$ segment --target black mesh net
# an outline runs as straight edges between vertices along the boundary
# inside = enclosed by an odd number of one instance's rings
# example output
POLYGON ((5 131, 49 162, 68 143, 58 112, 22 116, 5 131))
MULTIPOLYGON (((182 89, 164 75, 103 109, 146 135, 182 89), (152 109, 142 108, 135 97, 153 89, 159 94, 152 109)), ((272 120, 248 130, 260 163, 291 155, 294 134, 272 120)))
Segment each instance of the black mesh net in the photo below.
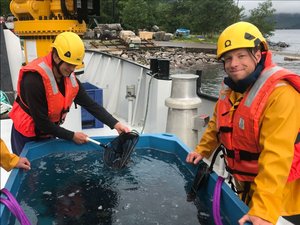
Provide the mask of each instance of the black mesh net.
POLYGON ((197 172, 192 185, 190 192, 187 193, 187 201, 190 202, 195 200, 196 198, 197 192, 201 186, 205 184, 211 172, 210 168, 209 167, 204 161, 200 161, 198 167, 197 172))
POLYGON ((139 138, 139 134, 135 131, 133 131, 126 133, 122 133, 116 138, 109 143, 106 147, 104 151, 104 162, 108 167, 116 169, 120 169, 126 166, 127 163, 129 162, 131 153, 133 152, 134 148, 137 143, 139 138))

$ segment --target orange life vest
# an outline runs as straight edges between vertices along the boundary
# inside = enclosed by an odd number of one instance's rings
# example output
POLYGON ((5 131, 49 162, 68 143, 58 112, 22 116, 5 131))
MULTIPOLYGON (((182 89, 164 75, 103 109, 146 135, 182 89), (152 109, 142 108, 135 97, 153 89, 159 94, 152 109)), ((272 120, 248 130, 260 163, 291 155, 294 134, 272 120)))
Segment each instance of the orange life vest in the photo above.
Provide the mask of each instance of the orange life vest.
POLYGON ((65 92, 65 96, 62 95, 57 85, 54 75, 52 71, 52 57, 50 52, 47 56, 39 58, 33 61, 27 65, 21 68, 19 75, 17 90, 18 96, 17 98, 18 100, 14 102, 13 107, 9 115, 13 121, 15 129, 25 136, 28 137, 33 137, 37 136, 35 129, 35 124, 29 112, 28 107, 22 100, 21 95, 20 87, 21 81, 26 74, 26 72, 32 71, 33 72, 38 72, 42 78, 45 89, 46 96, 48 107, 48 116, 49 120, 55 123, 59 124, 63 123, 67 112, 68 112, 71 105, 79 90, 79 86, 73 73, 68 77, 64 77, 65 92))
MULTIPOLYGON (((229 112, 232 107, 229 98, 231 91, 221 90, 218 102, 217 115, 217 124, 220 134, 220 141, 225 149, 225 159, 227 170, 237 179, 241 181, 253 181, 258 172, 258 160, 261 150, 259 143, 259 123, 262 113, 270 95, 280 80, 286 80, 300 93, 300 76, 275 65, 271 65, 263 70, 259 77, 250 90, 246 92, 244 97, 239 104, 232 117, 229 112)), ((300 139, 300 134, 299 132, 295 145, 295 151, 292 165, 288 179, 290 181, 300 178, 300 139)))

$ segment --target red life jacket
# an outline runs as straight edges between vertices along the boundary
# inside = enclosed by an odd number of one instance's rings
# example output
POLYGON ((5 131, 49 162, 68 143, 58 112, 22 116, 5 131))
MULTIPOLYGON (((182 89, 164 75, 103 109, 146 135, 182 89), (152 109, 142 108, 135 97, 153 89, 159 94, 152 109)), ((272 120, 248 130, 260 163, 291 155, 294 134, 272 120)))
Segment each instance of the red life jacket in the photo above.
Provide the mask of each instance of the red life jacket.
POLYGON ((65 92, 65 96, 62 95, 57 85, 54 75, 52 71, 52 57, 50 52, 47 56, 39 58, 33 61, 27 65, 21 68, 19 75, 17 90, 18 96, 9 115, 13 121, 15 129, 25 136, 28 137, 34 137, 38 135, 35 131, 35 124, 29 112, 29 107, 22 101, 20 87, 21 81, 26 74, 26 72, 32 71, 33 72, 38 72, 42 78, 45 89, 46 96, 48 107, 48 116, 49 120, 55 123, 59 124, 63 123, 65 117, 71 105, 79 90, 79 86, 73 73, 68 77, 64 77, 65 92))
MULTIPOLYGON (((231 91, 221 90, 218 102, 217 115, 217 125, 220 132, 220 141, 225 149, 225 157, 227 170, 237 179, 241 181, 253 181, 258 172, 258 159, 261 152, 261 149, 259 145, 259 121, 268 99, 270 95, 280 80, 286 80, 300 93, 300 76, 275 65, 272 65, 263 70, 259 77, 250 90, 246 92, 244 97, 239 104, 232 117, 229 112, 232 107, 229 98, 231 91)), ((293 161, 288 180, 291 181, 300 178, 300 134, 299 132, 295 144, 295 148, 293 161)))

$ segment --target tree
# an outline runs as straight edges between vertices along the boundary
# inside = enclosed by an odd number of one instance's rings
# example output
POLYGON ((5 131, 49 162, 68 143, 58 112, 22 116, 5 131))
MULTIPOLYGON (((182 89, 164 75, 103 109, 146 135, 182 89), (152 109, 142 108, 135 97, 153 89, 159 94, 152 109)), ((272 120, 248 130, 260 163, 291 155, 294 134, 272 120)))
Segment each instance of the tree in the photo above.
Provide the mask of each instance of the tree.
POLYGON ((98 2, 96 1, 98 0, 94 0, 95 3, 99 4, 100 12, 99 11, 100 16, 99 21, 101 23, 117 23, 119 20, 119 13, 117 5, 118 5, 118 0, 102 0, 98 2))
POLYGON ((261 3, 259 3, 257 8, 250 10, 250 15, 247 21, 257 26, 260 30, 264 36, 270 36, 275 29, 275 25, 276 25, 274 14, 277 11, 273 8, 272 7, 273 5, 271 0, 266 0, 265 2, 261 3))
POLYGON ((188 16, 186 16, 190 14, 190 11, 187 5, 184 0, 176 0, 178 1, 160 3, 158 8, 157 9, 157 17, 158 25, 166 30, 170 32, 175 32, 177 28, 190 28, 190 21, 188 16))
POLYGON ((6 15, 4 16, 6 16, 10 14, 11 14, 9 6, 10 2, 11 1, 5 0, 0 0, 0 7, 1 11, 0 12, 0 16, 6 15))
POLYGON ((241 19, 242 15, 243 8, 239 8, 233 0, 190 0, 185 2, 189 11, 186 15, 187 15, 186 21, 188 21, 190 27, 193 32, 196 33, 208 34, 212 36, 214 33, 218 33, 226 27, 231 24, 241 19))
POLYGON ((122 11, 120 12, 120 16, 123 26, 127 29, 128 29, 136 31, 139 29, 141 29, 145 28, 149 26, 149 20, 148 22, 149 15, 148 6, 146 1, 144 0, 129 0, 125 1, 119 2, 119 6, 122 6, 122 11))

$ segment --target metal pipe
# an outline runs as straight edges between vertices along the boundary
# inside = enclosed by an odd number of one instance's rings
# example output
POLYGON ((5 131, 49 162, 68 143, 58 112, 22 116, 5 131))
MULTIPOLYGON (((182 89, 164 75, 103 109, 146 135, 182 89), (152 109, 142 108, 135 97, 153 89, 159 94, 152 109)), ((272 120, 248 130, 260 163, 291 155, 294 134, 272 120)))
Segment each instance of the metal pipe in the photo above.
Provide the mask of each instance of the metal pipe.
POLYGON ((135 85, 127 85, 126 88, 126 96, 125 96, 128 100, 128 124, 131 125, 132 125, 133 108, 133 101, 136 97, 135 92, 135 85))

